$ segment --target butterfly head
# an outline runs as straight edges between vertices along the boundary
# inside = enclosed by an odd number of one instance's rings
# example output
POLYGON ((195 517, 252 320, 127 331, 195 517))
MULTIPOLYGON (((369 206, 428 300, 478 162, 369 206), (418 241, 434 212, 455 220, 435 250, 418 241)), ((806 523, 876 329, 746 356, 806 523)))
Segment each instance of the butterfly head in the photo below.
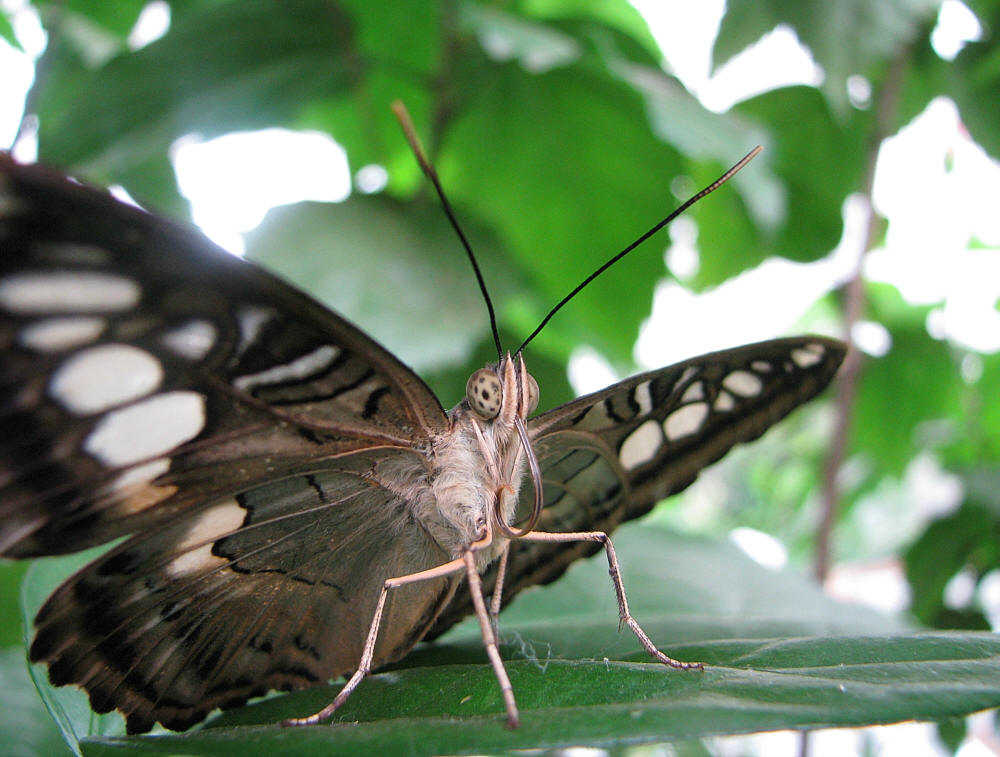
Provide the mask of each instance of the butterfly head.
POLYGON ((538 407, 539 391, 536 380, 528 373, 520 352, 513 356, 508 353, 498 364, 479 369, 470 376, 466 389, 466 399, 472 412, 483 421, 497 420, 511 422, 513 415, 517 414, 524 420, 538 407))
POLYGON ((466 398, 462 404, 468 409, 471 422, 469 426, 478 439, 483 459, 491 461, 495 486, 487 487, 497 493, 493 504, 493 523, 504 537, 518 538, 530 532, 537 522, 543 505, 540 495, 542 488, 541 474, 527 430, 526 421, 538 406, 539 392, 537 383, 527 370, 521 353, 517 352, 513 357, 509 352, 496 364, 478 370, 468 379, 466 398), (517 507, 519 488, 511 483, 520 480, 525 462, 531 472, 532 485, 536 494, 534 506, 526 525, 521 530, 508 527, 517 507))

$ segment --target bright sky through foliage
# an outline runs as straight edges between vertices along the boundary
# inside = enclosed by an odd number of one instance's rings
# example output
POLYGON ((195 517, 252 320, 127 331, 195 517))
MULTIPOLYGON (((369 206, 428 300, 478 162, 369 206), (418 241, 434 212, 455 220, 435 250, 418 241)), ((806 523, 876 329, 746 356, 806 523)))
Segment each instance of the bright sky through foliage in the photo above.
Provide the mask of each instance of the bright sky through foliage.
MULTIPOLYGON (((876 196, 877 209, 891 218, 886 248, 871 256, 867 273, 871 279, 892 282, 913 302, 941 304, 927 322, 931 333, 984 352, 1000 350, 1000 314, 993 305, 1000 296, 1000 271, 986 250, 968 250, 972 238, 988 248, 1000 245, 1000 224, 989 199, 1000 195, 1000 169, 965 135, 953 104, 937 100, 912 124, 885 145, 880 158, 876 196)), ((253 228, 269 207, 302 199, 336 201, 347 197, 351 183, 345 154, 328 136, 271 129, 202 141, 194 134, 176 143, 173 158, 183 193, 192 201, 195 220, 215 240, 237 253, 243 249, 240 234, 253 228)), ((819 293, 837 287, 849 270, 858 243, 847 206, 845 239, 828 259, 805 265, 773 260, 700 297, 667 279, 656 294, 650 319, 640 336, 635 357, 642 366, 653 367, 740 342, 766 338, 791 329, 819 293), (707 317, 708 312, 742 312, 739 334, 734 334, 732 320, 707 317), (767 298, 775 308, 770 311, 758 296, 761 291, 788 291, 788 298, 767 298), (702 332, 676 329, 673 324, 704 323, 702 332)), ((780 27, 710 75, 711 48, 723 10, 722 0, 692 4, 671 0, 634 0, 633 4, 645 15, 671 69, 709 109, 722 111, 741 100, 767 90, 791 84, 820 84, 823 73, 789 28, 780 27)), ((22 98, 33 77, 30 60, 0 42, 0 64, 6 74, 0 88, 0 139, 10 144, 20 117, 22 98)), ((941 57, 949 58, 980 33, 974 16, 957 0, 946 1, 932 39, 941 57)), ((154 2, 147 7, 129 40, 137 48, 162 35, 170 25, 167 5, 154 2)), ((571 370, 578 391, 605 385, 610 371, 594 353, 583 351, 571 370)), ((31 12, 15 15, 15 29, 29 55, 37 56, 44 47, 44 36, 31 12)), ((698 254, 712 254, 681 242, 667 260, 685 262, 671 268, 680 279, 697 269, 698 254)), ((850 87, 853 99, 864 99, 866 82, 858 76, 850 87)), ((877 339, 859 345, 875 354, 889 348, 877 339)), ((18 147, 20 156, 32 158, 33 144, 30 139, 18 147)))

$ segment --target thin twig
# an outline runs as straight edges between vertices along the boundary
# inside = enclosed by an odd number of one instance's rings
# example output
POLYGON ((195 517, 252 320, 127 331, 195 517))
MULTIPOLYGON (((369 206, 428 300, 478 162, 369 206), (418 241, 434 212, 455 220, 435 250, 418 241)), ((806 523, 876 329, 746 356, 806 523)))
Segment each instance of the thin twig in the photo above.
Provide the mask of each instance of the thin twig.
POLYGON ((844 326, 845 340, 849 346, 836 386, 836 415, 831 444, 824 466, 822 485, 822 510, 817 528, 813 575, 821 583, 826 580, 829 570, 832 531, 836 518, 840 496, 838 473, 846 455, 852 417, 862 368, 862 356, 850 343, 851 333, 864 314, 866 305, 864 283, 862 273, 864 258, 873 246, 880 232, 881 224, 873 209, 873 187, 878 154, 883 141, 895 130, 902 79, 910 58, 910 48, 904 48, 891 62, 877 102, 876 118, 867 154, 862 193, 865 203, 865 232, 862 247, 858 252, 854 272, 844 288, 844 326))

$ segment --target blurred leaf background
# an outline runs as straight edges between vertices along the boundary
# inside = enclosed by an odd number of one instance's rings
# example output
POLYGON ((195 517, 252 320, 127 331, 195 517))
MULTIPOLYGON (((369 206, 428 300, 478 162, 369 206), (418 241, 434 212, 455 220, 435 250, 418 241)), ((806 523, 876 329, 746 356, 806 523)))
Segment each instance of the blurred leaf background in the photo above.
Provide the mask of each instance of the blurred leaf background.
MULTIPOLYGON (((850 3, 733 0, 725 5, 711 52, 710 70, 723 77, 751 64, 744 51, 779 27, 811 53, 815 79, 781 86, 764 81, 733 103, 712 102, 693 82, 664 29, 684 28, 684 4, 648 2, 639 10, 623 0, 416 1, 312 0, 175 0, 171 2, 27 2, 0 17, 0 36, 38 56, 16 147, 97 184, 119 185, 145 206, 190 221, 171 159, 188 146, 236 132, 276 129, 330 135, 343 149, 354 188, 343 202, 301 202, 274 209, 246 240, 247 254, 329 303, 417 368, 449 407, 461 397, 467 375, 493 356, 486 314, 466 263, 388 108, 393 99, 405 102, 484 268, 506 347, 513 348, 574 284, 759 142, 766 151, 736 180, 594 283, 551 322, 527 351, 546 409, 567 400, 578 390, 665 361, 786 332, 814 331, 852 338, 858 345, 835 388, 756 444, 731 455, 684 495, 664 504, 649 520, 727 566, 725 535, 774 537, 788 557, 787 573, 755 572, 754 590, 788 595, 776 576, 817 577, 840 596, 889 575, 898 599, 874 596, 900 613, 883 623, 886 633, 910 625, 965 631, 995 630, 1000 612, 1000 233, 981 217, 998 203, 1000 1, 862 0, 850 3), (893 158, 893 139, 942 113, 956 113, 953 136, 901 161, 893 158), (968 39, 945 52, 938 34, 949 16, 972 24, 968 39), (910 209, 879 199, 879 181, 910 186, 910 209), (138 39, 137 23, 155 14, 170 21, 154 39, 138 39), (32 44, 25 17, 38 13, 46 44, 32 44), (898 271, 922 274, 941 286, 915 285, 898 271), (959 182, 978 171, 978 196, 959 182)), ((23 564, 0 565, 5 679, 23 677, 16 606, 23 564)), ((36 704, 14 696, 11 722, 27 753, 59 744, 36 704)), ((729 619, 747 610, 748 587, 719 587, 734 603, 696 603, 679 611, 729 619)), ((533 618, 545 622, 561 601, 576 612, 581 593, 611 594, 586 585, 546 596, 533 618)), ((267 183, 274 155, 246 154, 239 166, 242 183, 267 183)), ((961 744, 965 727, 952 719, 938 733, 950 748, 961 744)), ((619 725, 585 743, 616 744, 630 735, 619 725)), ((571 735, 545 732, 534 745, 574 743, 571 735)), ((675 583, 664 595, 653 577, 650 590, 659 601, 684 596, 675 583)), ((685 737, 756 729, 730 723, 685 737)), ((683 576, 685 565, 677 560, 661 576, 683 576)), ((867 616, 847 630, 870 632, 867 616)), ((777 601, 762 604, 790 622, 777 601)))

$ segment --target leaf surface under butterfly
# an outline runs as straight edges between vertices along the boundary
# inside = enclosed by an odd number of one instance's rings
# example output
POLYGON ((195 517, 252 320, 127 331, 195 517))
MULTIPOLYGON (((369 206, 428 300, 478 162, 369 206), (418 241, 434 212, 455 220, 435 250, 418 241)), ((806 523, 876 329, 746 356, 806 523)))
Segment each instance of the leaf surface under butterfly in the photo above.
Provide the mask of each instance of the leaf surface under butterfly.
POLYGON ((342 725, 290 733, 273 725, 277 720, 322 705, 332 692, 327 687, 268 700, 210 719, 206 729, 181 735, 114 739, 95 734, 81 745, 85 754, 268 754, 295 745, 296 753, 331 755, 375 751, 388 755, 413 755, 415 743, 426 753, 468 753, 571 744, 595 746, 704 737, 769 727, 842 726, 892 722, 922 713, 933 718, 969 712, 1000 701, 996 684, 997 642, 989 633, 911 633, 869 609, 836 603, 800 577, 759 567, 731 545, 681 536, 644 524, 623 529, 617 542, 633 600, 653 637, 676 640, 669 650, 708 660, 719 674, 690 680, 660 671, 615 626, 616 610, 604 587, 604 568, 597 560, 576 564, 565 580, 539 591, 512 608, 512 622, 505 620, 501 633, 511 643, 507 654, 527 719, 519 732, 492 727, 491 720, 499 705, 492 676, 482 664, 482 650, 474 630, 419 648, 391 671, 373 676, 344 708, 342 725), (718 575, 740 577, 739 581, 717 579, 718 575))

